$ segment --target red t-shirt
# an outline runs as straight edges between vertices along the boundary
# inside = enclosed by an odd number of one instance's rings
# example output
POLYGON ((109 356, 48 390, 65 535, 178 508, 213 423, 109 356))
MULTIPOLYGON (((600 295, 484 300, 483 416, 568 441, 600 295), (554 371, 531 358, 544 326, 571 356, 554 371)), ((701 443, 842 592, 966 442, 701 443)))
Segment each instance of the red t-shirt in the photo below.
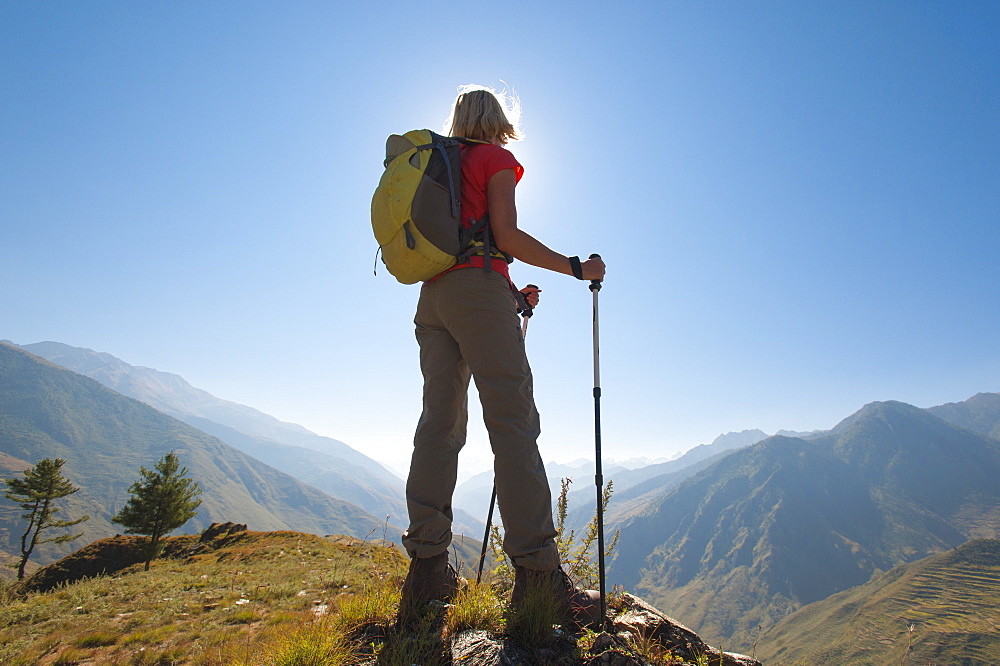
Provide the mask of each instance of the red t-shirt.
MULTIPOLYGON (((462 145, 461 222, 465 228, 471 227, 472 223, 482 218, 488 211, 487 185, 492 176, 505 169, 514 169, 517 182, 523 176, 523 168, 513 155, 503 147, 492 144, 482 144, 471 146, 462 145)), ((485 266, 485 258, 480 255, 473 255, 467 263, 463 263, 444 271, 441 275, 460 268, 485 266)), ((510 281, 507 261, 494 258, 491 262, 491 268, 502 274, 510 281)), ((432 282, 441 276, 439 274, 427 282, 432 282)))
POLYGON ((512 154, 503 147, 491 144, 470 146, 462 146, 462 162, 461 213, 463 226, 467 228, 475 221, 480 219, 488 212, 487 185, 494 174, 506 169, 514 169, 517 182, 523 176, 523 168, 512 154))

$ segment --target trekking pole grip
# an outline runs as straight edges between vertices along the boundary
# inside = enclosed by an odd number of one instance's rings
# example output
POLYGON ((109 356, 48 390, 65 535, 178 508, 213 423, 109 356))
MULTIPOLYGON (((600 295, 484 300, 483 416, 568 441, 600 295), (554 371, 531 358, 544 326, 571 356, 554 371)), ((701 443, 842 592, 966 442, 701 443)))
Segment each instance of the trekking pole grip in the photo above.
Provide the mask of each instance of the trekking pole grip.
MULTIPOLYGON (((521 316, 526 319, 533 316, 533 307, 527 301, 527 297, 525 297, 525 302, 527 309, 521 312, 521 316)), ((528 284, 525 288, 530 288, 538 290, 540 288, 536 285, 532 284, 528 284)))
MULTIPOLYGON (((600 280, 595 279, 591 281, 589 288, 590 290, 595 292, 600 290, 602 285, 600 280)), ((589 256, 589 259, 601 258, 599 254, 594 253, 589 256)))

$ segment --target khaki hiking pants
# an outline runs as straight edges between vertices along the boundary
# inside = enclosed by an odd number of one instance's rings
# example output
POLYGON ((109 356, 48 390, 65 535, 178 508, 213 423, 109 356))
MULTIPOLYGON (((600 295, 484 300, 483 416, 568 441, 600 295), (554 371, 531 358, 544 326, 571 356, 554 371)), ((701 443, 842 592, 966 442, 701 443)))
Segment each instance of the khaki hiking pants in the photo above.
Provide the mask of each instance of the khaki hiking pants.
POLYGON ((416 335, 420 349, 420 364, 424 380, 422 413, 416 431, 406 494, 410 522, 402 543, 411 557, 430 557, 446 551, 452 539, 452 495, 456 484, 458 455, 465 443, 468 414, 468 391, 470 376, 475 380, 495 461, 495 479, 499 509, 504 527, 504 551, 520 566, 543 571, 553 570, 559 565, 549 487, 536 442, 540 432, 539 417, 534 403, 532 377, 521 335, 515 302, 506 279, 498 273, 477 268, 464 268, 450 272, 422 288, 415 317, 416 335))

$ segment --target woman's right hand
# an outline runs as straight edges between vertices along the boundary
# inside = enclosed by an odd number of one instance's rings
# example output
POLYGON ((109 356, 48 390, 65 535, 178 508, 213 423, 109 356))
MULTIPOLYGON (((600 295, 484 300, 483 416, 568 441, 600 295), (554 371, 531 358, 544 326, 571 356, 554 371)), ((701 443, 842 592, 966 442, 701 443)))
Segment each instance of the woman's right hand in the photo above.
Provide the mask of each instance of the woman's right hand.
POLYGON ((606 272, 606 265, 600 257, 596 257, 580 263, 582 275, 584 280, 603 280, 606 272))

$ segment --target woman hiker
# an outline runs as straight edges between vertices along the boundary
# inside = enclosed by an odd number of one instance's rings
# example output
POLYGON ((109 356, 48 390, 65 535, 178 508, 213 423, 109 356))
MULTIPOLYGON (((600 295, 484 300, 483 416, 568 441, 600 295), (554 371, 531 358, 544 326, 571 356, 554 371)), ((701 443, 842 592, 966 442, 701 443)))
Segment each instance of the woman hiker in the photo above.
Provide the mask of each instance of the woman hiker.
MULTIPOLYGON (((469 377, 475 380, 495 460, 495 486, 505 534, 502 548, 516 566, 512 602, 519 605, 527 592, 552 595, 565 618, 584 624, 599 621, 599 593, 576 588, 560 568, 549 486, 536 442, 541 430, 533 397, 532 376, 520 331, 514 288, 507 268, 513 259, 583 280, 603 279, 606 267, 600 257, 584 261, 555 252, 518 227, 514 191, 524 169, 504 146, 519 135, 496 94, 490 90, 467 87, 454 102, 449 134, 487 142, 462 148, 461 214, 464 226, 489 214, 490 258, 479 254, 426 282, 420 292, 415 321, 423 383, 423 408, 416 430, 406 492, 409 520, 402 542, 412 560, 402 590, 400 617, 405 620, 429 600, 450 600, 461 581, 447 560, 452 534, 452 496, 456 483, 458 455, 466 440, 469 377)), ((537 303, 538 292, 529 288, 523 292, 531 306, 537 303)))

